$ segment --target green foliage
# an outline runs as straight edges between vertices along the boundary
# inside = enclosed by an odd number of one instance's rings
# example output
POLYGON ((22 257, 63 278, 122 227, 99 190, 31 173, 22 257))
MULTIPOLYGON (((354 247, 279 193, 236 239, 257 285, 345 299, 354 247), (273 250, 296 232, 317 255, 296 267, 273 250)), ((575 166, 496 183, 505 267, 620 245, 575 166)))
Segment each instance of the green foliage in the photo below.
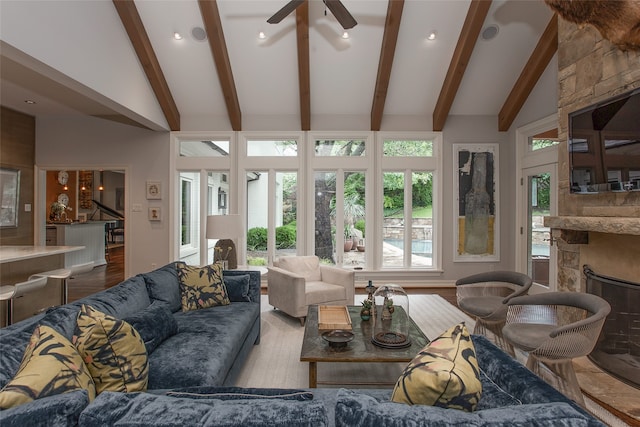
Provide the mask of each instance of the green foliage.
POLYGON ((286 249, 295 247, 296 241, 296 228, 295 223, 294 223, 276 228, 276 249, 286 249))
POLYGON ((248 230, 247 235, 247 249, 251 251, 260 250, 267 250, 267 229, 263 227, 255 227, 248 230))
POLYGON ((362 232, 363 238, 365 235, 365 220, 363 219, 361 219, 357 221, 356 222, 354 226, 354 227, 362 232))
POLYGON ((267 265, 267 262, 265 258, 259 257, 248 257, 247 260, 248 265, 255 266, 263 266, 267 265))

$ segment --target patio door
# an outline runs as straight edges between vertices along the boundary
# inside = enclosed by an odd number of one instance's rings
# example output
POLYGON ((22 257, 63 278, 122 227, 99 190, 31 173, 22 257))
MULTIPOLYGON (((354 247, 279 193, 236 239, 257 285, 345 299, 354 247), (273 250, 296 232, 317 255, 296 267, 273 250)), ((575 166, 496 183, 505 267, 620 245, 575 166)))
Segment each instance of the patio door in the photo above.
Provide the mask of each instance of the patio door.
POLYGON ((545 165, 523 169, 523 183, 525 194, 526 205, 524 210, 527 216, 521 231, 524 235, 522 240, 526 245, 526 254, 527 272, 534 281, 531 293, 548 291, 556 289, 556 282, 557 250, 551 238, 551 230, 544 226, 544 216, 556 215, 556 164, 545 165))

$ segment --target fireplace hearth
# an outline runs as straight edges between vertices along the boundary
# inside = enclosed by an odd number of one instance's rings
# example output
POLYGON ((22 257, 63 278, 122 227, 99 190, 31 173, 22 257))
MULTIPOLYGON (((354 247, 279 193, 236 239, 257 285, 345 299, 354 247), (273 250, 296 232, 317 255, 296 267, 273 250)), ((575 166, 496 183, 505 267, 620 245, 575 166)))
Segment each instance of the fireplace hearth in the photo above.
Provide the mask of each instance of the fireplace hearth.
POLYGON ((589 357, 594 363, 620 380, 640 389, 640 309, 638 303, 640 299, 640 284, 607 276, 596 274, 588 265, 584 265, 583 270, 586 276, 586 288, 587 292, 601 297, 611 304, 611 311, 604 324, 598 343, 589 357))

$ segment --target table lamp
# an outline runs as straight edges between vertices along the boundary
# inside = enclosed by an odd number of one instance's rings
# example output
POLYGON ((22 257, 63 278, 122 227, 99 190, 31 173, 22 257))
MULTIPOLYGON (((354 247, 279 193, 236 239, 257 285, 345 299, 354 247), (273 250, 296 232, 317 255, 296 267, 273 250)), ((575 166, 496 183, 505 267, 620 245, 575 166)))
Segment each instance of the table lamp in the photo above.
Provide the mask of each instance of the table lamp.
POLYGON ((214 262, 226 261, 228 269, 237 269, 237 255, 236 246, 232 239, 240 236, 242 231, 241 228, 241 220, 240 215, 215 215, 207 216, 206 235, 206 239, 218 239, 214 247, 214 262))

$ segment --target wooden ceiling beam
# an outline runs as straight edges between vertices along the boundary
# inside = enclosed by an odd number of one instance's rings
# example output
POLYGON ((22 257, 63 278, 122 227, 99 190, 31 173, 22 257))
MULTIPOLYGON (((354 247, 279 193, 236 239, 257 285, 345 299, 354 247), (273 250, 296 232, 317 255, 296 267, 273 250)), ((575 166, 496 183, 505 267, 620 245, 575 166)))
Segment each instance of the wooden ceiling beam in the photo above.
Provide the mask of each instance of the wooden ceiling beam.
POLYGON ((242 131, 242 116, 228 53, 216 0, 198 0, 199 7, 216 67, 217 72, 232 128, 235 131, 242 131))
POLYGON ((394 57, 404 4, 404 0, 389 0, 382 43, 377 76, 371 112, 371 130, 376 132, 380 130, 392 68, 394 57))
POLYGON ((113 0, 113 3, 135 51, 155 95, 163 112, 171 131, 180 131, 180 114, 174 100, 163 73, 148 36, 133 0, 113 0))
POLYGON ((535 86, 540 77, 557 51, 558 47, 558 19, 556 14, 554 14, 538 42, 538 43, 506 100, 498 116, 498 130, 504 132, 508 131, 511 125, 535 86))
POLYGON ((310 83, 310 65, 309 42, 309 8, 308 0, 305 0, 296 10, 296 28, 297 44, 298 66, 300 108, 301 130, 306 131, 311 130, 310 83))
POLYGON ((491 4, 491 0, 472 0, 470 5, 445 79, 433 113, 433 131, 442 131, 473 51, 482 27, 491 4))

